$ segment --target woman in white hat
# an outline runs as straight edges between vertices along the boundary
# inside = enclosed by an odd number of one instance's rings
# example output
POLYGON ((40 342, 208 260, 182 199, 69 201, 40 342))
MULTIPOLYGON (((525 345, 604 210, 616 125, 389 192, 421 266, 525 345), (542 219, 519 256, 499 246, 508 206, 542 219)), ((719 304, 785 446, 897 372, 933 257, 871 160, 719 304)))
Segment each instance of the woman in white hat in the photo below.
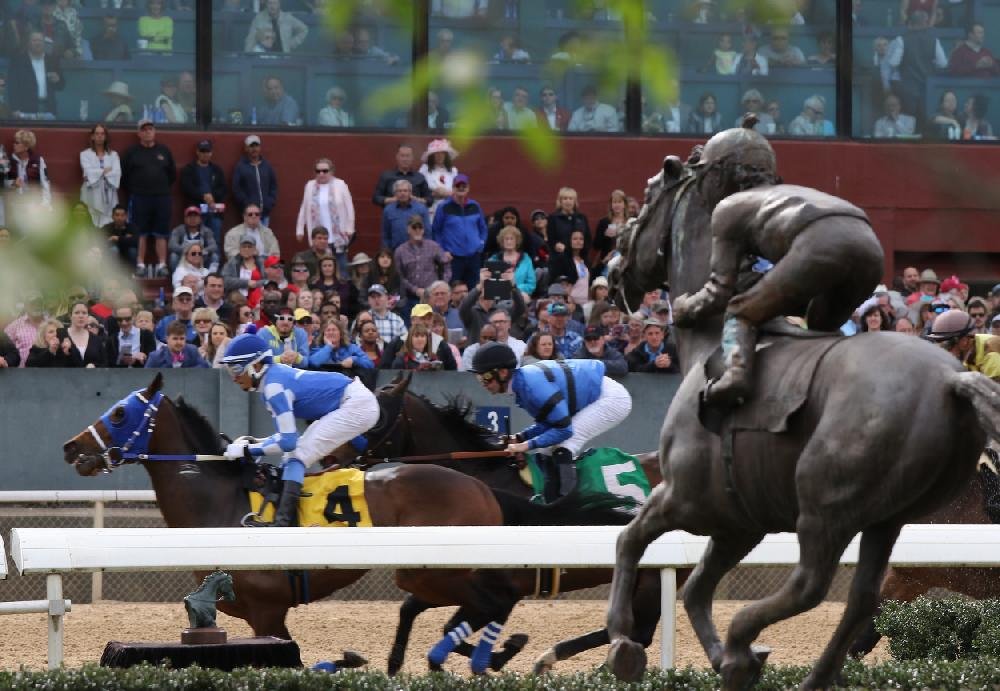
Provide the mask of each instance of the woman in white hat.
POLYGON ((458 153, 446 138, 432 140, 429 144, 427 150, 420 156, 423 163, 419 170, 426 180, 434 201, 429 211, 431 220, 437 207, 442 200, 451 196, 453 180, 459 172, 453 161, 458 157, 458 153))
POLYGON ((130 122, 135 120, 131 107, 132 98, 129 93, 128 84, 122 81, 115 81, 104 91, 104 95, 108 97, 113 106, 104 118, 105 122, 130 122))

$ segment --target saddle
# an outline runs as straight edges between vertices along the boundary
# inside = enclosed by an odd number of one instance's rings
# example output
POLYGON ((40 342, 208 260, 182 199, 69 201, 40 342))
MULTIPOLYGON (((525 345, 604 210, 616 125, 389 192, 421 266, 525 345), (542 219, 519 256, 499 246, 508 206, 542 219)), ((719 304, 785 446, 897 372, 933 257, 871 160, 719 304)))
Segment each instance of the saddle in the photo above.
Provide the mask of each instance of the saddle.
MULTIPOLYGON (((699 419, 708 430, 716 434, 721 434, 723 427, 728 426, 730 430, 751 430, 778 433, 788 430, 788 420, 806 402, 815 372, 826 353, 845 337, 839 333, 812 331, 795 326, 783 318, 778 318, 761 325, 752 375, 753 381, 753 394, 750 400, 735 408, 725 408, 708 405, 703 395, 699 397, 699 419)), ((721 345, 706 361, 704 368, 707 383, 724 373, 721 345)))

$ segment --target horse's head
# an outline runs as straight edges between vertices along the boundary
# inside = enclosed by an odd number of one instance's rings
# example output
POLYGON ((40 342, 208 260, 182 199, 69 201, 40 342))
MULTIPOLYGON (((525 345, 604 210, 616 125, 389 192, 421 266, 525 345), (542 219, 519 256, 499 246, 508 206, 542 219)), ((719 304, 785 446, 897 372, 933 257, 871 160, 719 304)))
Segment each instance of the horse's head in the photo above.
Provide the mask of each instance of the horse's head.
POLYGON ((666 254, 669 249, 668 238, 670 222, 669 213, 673 206, 672 200, 682 188, 683 182, 688 176, 688 170, 678 157, 672 155, 665 157, 661 171, 647 181, 643 208, 637 217, 629 219, 624 230, 619 234, 617 245, 618 255, 609 262, 608 273, 610 292, 618 304, 630 312, 638 308, 644 293, 659 286, 666 278, 666 254))
POLYGON ((226 601, 235 601, 236 597, 233 585, 233 578, 229 573, 223 572, 215 572, 220 575, 215 582, 216 590, 216 599, 226 601))
POLYGON ((101 471, 109 471, 120 462, 119 451, 145 452, 153 427, 152 423, 162 395, 162 374, 158 373, 147 388, 135 391, 113 405, 96 421, 63 445, 64 460, 75 467, 78 473, 85 476, 92 476, 101 471))

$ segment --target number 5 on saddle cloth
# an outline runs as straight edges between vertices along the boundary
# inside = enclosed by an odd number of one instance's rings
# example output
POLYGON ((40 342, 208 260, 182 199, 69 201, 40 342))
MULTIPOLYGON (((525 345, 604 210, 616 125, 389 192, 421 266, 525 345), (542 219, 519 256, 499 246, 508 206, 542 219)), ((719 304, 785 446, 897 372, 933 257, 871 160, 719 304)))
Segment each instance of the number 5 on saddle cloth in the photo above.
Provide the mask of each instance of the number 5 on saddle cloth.
MULTIPOLYGON (((629 498, 635 501, 634 511, 645 502, 651 491, 651 486, 637 458, 616 448, 597 448, 587 450, 576 460, 577 480, 577 488, 581 494, 609 493, 624 498, 629 498)), ((531 476, 531 483, 536 494, 541 495, 545 485, 544 475, 535 460, 535 453, 528 456, 528 466, 531 476)))

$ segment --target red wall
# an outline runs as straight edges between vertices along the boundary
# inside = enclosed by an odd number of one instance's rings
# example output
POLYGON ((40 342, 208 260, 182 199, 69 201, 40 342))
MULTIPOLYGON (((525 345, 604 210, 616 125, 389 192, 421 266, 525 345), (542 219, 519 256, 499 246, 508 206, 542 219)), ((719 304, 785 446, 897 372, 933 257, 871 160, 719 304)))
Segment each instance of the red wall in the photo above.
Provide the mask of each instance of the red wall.
MULTIPOLYGON (((920 145, 888 143, 775 141, 780 173, 787 182, 814 187, 850 200, 867 210, 887 253, 887 279, 911 262, 935 268, 939 274, 958 272, 964 281, 992 282, 1000 278, 1000 194, 993 192, 1000 172, 1000 148, 992 146, 920 145)), ((518 207, 525 218, 533 208, 553 209, 559 186, 574 186, 592 226, 605 211, 608 193, 616 187, 641 198, 646 179, 656 173, 665 154, 685 156, 697 140, 636 138, 566 138, 562 163, 553 170, 541 170, 528 158, 515 137, 486 137, 460 155, 456 165, 471 177, 472 196, 489 212, 508 204, 518 207)), ((329 156, 354 196, 359 237, 351 251, 378 249, 380 211, 369 200, 380 171, 392 166, 396 146, 403 140, 412 142, 419 153, 432 137, 377 134, 267 133, 262 135, 264 155, 278 171, 280 194, 271 223, 287 256, 300 248, 293 231, 304 183, 313 176, 313 159, 329 156)), ((55 189, 75 195, 81 180, 77 155, 88 140, 84 130, 37 129, 39 153, 45 157, 55 189)), ((244 134, 215 132, 208 136, 215 142, 215 160, 229 175, 241 152, 244 134)), ((179 166, 189 162, 202 133, 161 131, 157 139, 171 147, 179 166)), ((113 130, 112 146, 120 152, 136 141, 133 130, 113 130)), ((0 140, 10 148, 13 129, 0 129, 0 140)), ((239 221, 232 210, 226 228, 239 221)), ((182 205, 178 193, 177 220, 182 205)))

